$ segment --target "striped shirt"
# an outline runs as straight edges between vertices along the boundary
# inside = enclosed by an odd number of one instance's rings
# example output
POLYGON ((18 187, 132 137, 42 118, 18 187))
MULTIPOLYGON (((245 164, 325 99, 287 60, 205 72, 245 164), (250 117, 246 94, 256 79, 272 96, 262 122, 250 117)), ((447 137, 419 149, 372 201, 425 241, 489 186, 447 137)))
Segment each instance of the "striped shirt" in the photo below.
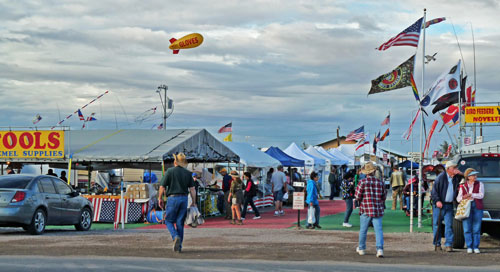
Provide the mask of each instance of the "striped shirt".
POLYGON ((360 214, 365 214, 370 217, 379 217, 383 216, 384 212, 386 195, 386 191, 383 182, 379 180, 372 176, 368 176, 365 178, 360 180, 355 193, 355 199, 359 202, 360 208, 360 214))

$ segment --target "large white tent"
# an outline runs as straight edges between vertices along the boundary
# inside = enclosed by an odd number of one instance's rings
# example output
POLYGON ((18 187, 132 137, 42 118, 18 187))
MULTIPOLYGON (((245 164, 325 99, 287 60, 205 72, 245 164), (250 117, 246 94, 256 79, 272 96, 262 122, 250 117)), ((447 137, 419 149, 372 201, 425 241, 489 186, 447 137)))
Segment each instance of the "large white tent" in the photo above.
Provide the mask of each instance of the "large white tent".
POLYGON ((263 168, 274 168, 280 165, 280 161, 277 160, 247 143, 239 142, 224 142, 223 144, 225 145, 232 151, 240 157, 240 161, 238 162, 248 167, 263 168))
POLYGON ((286 154, 292 157, 305 161, 306 166, 311 166, 315 168, 323 168, 325 165, 325 160, 314 156, 307 153, 298 147, 295 143, 291 143, 285 150, 283 150, 286 154))
POLYGON ((332 148, 327 151, 327 152, 331 153, 334 156, 348 161, 348 163, 346 163, 350 166, 353 166, 355 163, 354 157, 350 157, 346 155, 339 150, 335 148, 332 148))
POLYGON ((320 146, 315 146, 314 148, 321 154, 329 158, 332 165, 344 165, 349 163, 348 159, 344 157, 345 158, 341 158, 332 154, 328 152, 320 146))

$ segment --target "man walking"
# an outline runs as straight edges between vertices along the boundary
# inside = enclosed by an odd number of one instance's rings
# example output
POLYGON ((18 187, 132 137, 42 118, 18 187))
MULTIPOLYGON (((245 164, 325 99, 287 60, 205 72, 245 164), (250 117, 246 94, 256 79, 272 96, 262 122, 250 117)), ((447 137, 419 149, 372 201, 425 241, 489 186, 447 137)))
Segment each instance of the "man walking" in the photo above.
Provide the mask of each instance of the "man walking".
POLYGON ((330 193, 329 200, 333 200, 336 193, 337 181, 336 170, 335 166, 331 166, 331 171, 328 178, 328 181, 330 185, 330 193))
POLYGON ((283 165, 282 167, 281 165, 277 167, 277 171, 272 174, 271 181, 273 193, 273 195, 275 203, 275 212, 274 216, 277 216, 284 215, 283 207, 283 199, 284 191, 288 193, 288 189, 286 185, 286 180, 287 182, 286 176, 283 172, 283 165))
POLYGON ((359 245, 356 250, 359 255, 365 255, 366 245, 366 237, 368 228, 371 222, 374 228, 376 239, 376 248, 377 252, 376 255, 378 258, 383 257, 383 250, 384 242, 383 237, 382 220, 384 212, 384 204, 386 197, 386 192, 382 181, 374 177, 374 173, 377 169, 370 161, 362 167, 361 172, 367 176, 360 180, 355 193, 355 199, 359 202, 360 216, 360 222, 359 245))
POLYGON ((220 173, 223 177, 222 186, 222 190, 224 194, 224 205, 226 212, 225 220, 226 219, 232 219, 231 204, 228 200, 232 181, 232 177, 227 172, 226 168, 220 169, 220 173))
POLYGON ((400 205, 400 209, 404 208, 403 207, 403 200, 402 195, 405 184, 404 182, 402 170, 401 172, 396 166, 393 167, 393 172, 390 179, 392 190, 392 210, 396 210, 398 197, 399 197, 400 205))
POLYGON ((184 168, 188 165, 185 155, 182 153, 174 154, 174 167, 167 170, 161 181, 161 185, 159 191, 159 197, 158 199, 160 207, 164 207, 163 196, 166 188, 167 201, 166 210, 166 226, 170 233, 174 242, 173 247, 173 252, 181 252, 184 233, 184 223, 187 215, 188 197, 188 193, 190 193, 192 200, 191 206, 196 207, 196 195, 193 178, 191 172, 184 168))
POLYGON ((453 251, 452 247, 454 236, 452 226, 454 214, 453 205, 457 195, 457 189, 460 181, 460 177, 455 175, 458 173, 457 164, 449 160, 445 165, 446 171, 437 176, 432 189, 431 196, 433 204, 433 231, 434 237, 433 242, 435 251, 441 251, 441 233, 440 229, 441 222, 441 218, 444 218, 445 230, 445 249, 448 253, 453 251))

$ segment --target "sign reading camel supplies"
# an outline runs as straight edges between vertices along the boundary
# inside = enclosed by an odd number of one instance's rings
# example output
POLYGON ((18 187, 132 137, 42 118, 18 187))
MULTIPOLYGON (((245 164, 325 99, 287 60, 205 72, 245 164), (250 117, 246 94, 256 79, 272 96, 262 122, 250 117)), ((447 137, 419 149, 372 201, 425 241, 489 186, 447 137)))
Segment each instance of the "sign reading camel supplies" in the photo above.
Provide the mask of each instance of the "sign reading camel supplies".
POLYGON ((5 158, 9 159, 14 158, 64 158, 64 131, 0 131, 0 159, 5 158))
POLYGON ((475 107, 465 107, 465 123, 500 123, 500 106, 479 106, 475 107))

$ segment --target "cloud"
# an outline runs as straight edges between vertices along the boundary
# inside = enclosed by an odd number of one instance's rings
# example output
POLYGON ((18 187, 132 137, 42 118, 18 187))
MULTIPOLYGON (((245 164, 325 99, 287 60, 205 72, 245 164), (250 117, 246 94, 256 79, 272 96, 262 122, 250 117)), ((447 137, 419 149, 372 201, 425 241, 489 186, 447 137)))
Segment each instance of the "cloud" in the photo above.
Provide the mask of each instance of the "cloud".
MULTIPOLYGON (((263 146, 275 144, 284 147, 293 141, 314 144, 336 137, 336 129, 339 125, 343 135, 363 124, 372 135, 380 129, 378 124, 391 111, 394 147, 408 152, 410 145, 396 138, 408 127, 415 104, 409 88, 381 94, 367 96, 371 80, 390 71, 415 52, 414 48, 400 47, 381 52, 373 49, 401 31, 422 16, 424 7, 428 8, 427 19, 446 16, 447 20, 426 30, 426 54, 437 52, 437 61, 426 65, 425 88, 421 88, 421 52, 417 53, 416 79, 421 94, 445 70, 455 63, 463 54, 469 78, 473 73, 473 55, 470 22, 474 28, 476 47, 478 101, 494 101, 497 96, 496 79, 499 69, 495 62, 500 38, 494 25, 499 9, 499 1, 462 1, 452 3, 429 1, 408 1, 389 4, 382 1, 263 1, 204 1, 191 0, 167 3, 158 0, 143 2, 126 0, 117 5, 115 1, 30 2, 12 2, 0 4, 0 49, 3 53, 0 69, 0 93, 6 103, 0 105, 2 116, 1 126, 28 126, 35 114, 40 113, 44 119, 40 124, 51 126, 107 89, 111 92, 85 110, 85 115, 95 111, 99 121, 91 124, 91 128, 150 128, 162 121, 159 112, 142 123, 133 122, 134 118, 149 108, 161 105, 155 88, 161 84, 169 85, 168 96, 174 100, 175 110, 167 122, 167 127, 205 127, 214 132, 226 122, 233 120, 235 139, 252 141, 263 146), (193 32, 203 33, 205 40, 200 47, 173 54, 168 48, 170 38, 179 37, 193 32), (462 51, 460 54, 451 22, 455 28, 462 51)), ((71 118, 65 122, 77 130, 82 126, 80 120, 71 118)), ((437 142, 448 137, 444 132, 435 136, 437 142)))

